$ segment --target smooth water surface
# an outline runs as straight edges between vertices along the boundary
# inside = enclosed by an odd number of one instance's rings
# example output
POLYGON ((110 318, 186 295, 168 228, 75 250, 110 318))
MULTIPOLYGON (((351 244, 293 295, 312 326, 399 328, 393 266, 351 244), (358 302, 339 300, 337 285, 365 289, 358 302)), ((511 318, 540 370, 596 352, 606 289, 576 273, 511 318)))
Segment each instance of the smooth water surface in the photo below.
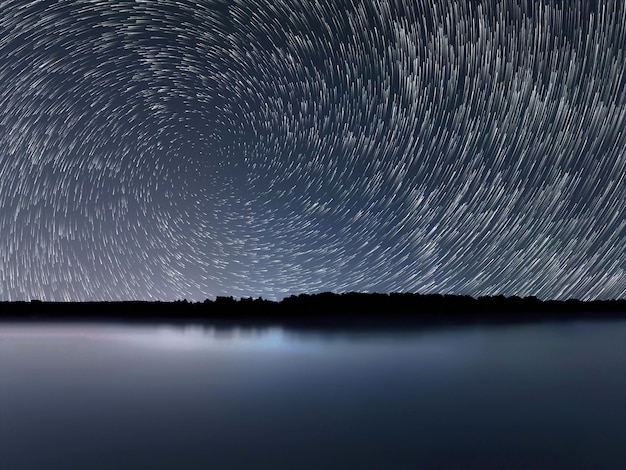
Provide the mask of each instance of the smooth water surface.
POLYGON ((222 331, 206 327, 145 326, 78 324, 0 324, 0 466, 3 470, 60 469, 292 469, 569 468, 626 468, 626 322, 591 322, 405 331, 401 333, 297 332, 279 329, 222 331))

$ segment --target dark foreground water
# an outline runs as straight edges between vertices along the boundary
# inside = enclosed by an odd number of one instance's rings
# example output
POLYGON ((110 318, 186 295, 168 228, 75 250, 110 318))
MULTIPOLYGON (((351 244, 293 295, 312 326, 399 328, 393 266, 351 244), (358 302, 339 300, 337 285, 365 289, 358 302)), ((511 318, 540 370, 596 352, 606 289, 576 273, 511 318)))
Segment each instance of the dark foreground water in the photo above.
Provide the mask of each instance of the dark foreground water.
POLYGON ((204 327, 97 325, 0 324, 0 468, 4 470, 41 469, 321 469, 540 468, 597 469, 626 468, 626 322, 593 322, 407 331, 402 333, 295 332, 278 329, 221 331, 204 327))

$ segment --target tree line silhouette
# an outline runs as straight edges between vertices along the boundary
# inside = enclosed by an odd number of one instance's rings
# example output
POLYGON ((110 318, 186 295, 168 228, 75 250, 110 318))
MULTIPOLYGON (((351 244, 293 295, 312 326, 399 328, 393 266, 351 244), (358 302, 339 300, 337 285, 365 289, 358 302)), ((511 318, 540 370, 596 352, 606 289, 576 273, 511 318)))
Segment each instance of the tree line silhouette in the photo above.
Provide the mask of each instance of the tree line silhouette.
POLYGON ((142 321, 146 320, 234 322, 253 325, 263 325, 274 323, 285 325, 369 325, 374 326, 386 323, 407 324, 507 323, 556 319, 599 318, 626 318, 626 299, 586 301, 572 299, 563 301, 551 300, 543 301, 535 297, 484 296, 475 298, 470 296, 404 293, 325 293, 292 295, 280 301, 273 301, 261 298, 236 298, 223 296, 199 302, 191 302, 184 300, 170 302, 154 301, 90 302, 44 302, 36 300, 28 302, 0 302, 0 319, 19 320, 68 320, 111 319, 129 321, 142 321))

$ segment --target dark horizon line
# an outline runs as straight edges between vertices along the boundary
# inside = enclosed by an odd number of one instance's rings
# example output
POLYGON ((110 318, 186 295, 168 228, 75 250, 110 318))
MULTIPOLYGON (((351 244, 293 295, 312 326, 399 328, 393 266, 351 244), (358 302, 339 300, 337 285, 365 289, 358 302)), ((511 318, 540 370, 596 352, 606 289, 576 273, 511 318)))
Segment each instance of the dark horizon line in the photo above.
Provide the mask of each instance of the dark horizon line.
POLYGON ((398 330, 459 325, 508 325, 549 321, 603 320, 626 319, 626 299, 585 301, 574 299, 544 301, 532 296, 527 297, 483 296, 476 298, 470 296, 439 294, 383 293, 341 293, 324 292, 317 294, 303 294, 286 297, 280 301, 219 296, 214 300, 207 299, 201 302, 190 302, 186 300, 166 301, 98 301, 76 302, 32 301, 0 302, 0 322, 81 322, 164 323, 176 325, 203 324, 219 328, 255 328, 280 327, 299 330, 360 330, 371 331, 398 330))
POLYGON ((254 316, 288 316, 292 317, 311 316, 340 316, 346 314, 376 316, 410 315, 422 317, 436 315, 466 316, 470 314, 507 316, 521 313, 533 315, 555 313, 565 314, 572 313, 608 312, 626 314, 626 299, 596 300, 569 299, 565 300, 542 300, 534 296, 523 297, 502 295, 473 297, 468 295, 404 293, 373 293, 351 292, 341 293, 323 292, 315 294, 301 294, 288 296, 279 301, 249 297, 217 296, 214 300, 208 299, 195 302, 184 299, 171 301, 149 300, 75 301, 0 301, 0 318, 15 313, 38 314, 62 313, 72 315, 92 316, 98 313, 107 316, 139 317, 150 314, 203 317, 212 317, 221 315, 254 316))
POLYGON ((0 300, 0 305, 45 304, 173 304, 187 304, 194 305, 227 301, 241 302, 260 301, 270 304, 280 304, 300 298, 312 299, 332 296, 338 298, 347 296, 354 297, 354 296, 375 298, 386 297, 390 298, 407 297, 426 299, 462 300, 469 302, 500 301, 529 301, 544 304, 583 304, 587 305, 600 304, 626 303, 626 298, 594 299, 583 299, 577 298, 557 299, 553 298, 543 299, 533 295, 524 296, 499 294, 474 296, 466 294, 423 293, 415 292, 374 292, 352 291, 343 292, 325 291, 324 292, 291 294, 278 300, 267 299, 262 296, 250 296, 218 295, 212 299, 207 297, 203 300, 190 300, 183 298, 174 300, 144 299, 109 300, 43 300, 34 298, 29 300, 0 300))

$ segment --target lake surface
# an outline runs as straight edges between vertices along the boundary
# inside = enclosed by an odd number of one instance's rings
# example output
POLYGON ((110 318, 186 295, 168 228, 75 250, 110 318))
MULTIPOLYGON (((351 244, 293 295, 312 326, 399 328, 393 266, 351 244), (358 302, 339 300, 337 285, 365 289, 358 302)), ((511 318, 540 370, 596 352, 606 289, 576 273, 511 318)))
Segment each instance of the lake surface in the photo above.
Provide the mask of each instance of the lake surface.
POLYGON ((234 329, 226 331, 203 326, 80 324, 0 324, 0 466, 3 470, 60 469, 304 469, 593 468, 626 468, 626 321, 539 324, 499 327, 468 327, 377 333, 234 329))

